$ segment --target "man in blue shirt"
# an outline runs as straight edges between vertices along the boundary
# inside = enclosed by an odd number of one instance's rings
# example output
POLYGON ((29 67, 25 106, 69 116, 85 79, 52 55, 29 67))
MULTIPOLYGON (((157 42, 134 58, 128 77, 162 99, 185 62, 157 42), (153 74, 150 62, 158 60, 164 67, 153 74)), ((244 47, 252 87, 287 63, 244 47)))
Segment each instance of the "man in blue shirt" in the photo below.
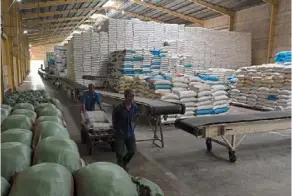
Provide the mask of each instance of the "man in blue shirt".
POLYGON ((115 137, 115 148, 117 159, 117 163, 127 171, 126 167, 134 155, 136 150, 136 141, 134 132, 134 128, 133 121, 136 115, 138 109, 137 105, 133 103, 134 98, 134 94, 132 90, 128 89, 129 90, 125 90, 124 95, 125 99, 123 103, 119 104, 114 110, 112 115, 112 119, 113 127, 115 131, 114 135, 115 137), (125 148, 126 146, 127 152, 127 153, 124 152, 125 148))
POLYGON ((93 84, 89 84, 88 88, 89 90, 85 92, 84 92, 82 104, 82 110, 85 114, 86 111, 95 111, 95 104, 97 103, 100 109, 100 110, 104 111, 104 110, 101 104, 102 103, 100 94, 95 92, 95 88, 93 84))

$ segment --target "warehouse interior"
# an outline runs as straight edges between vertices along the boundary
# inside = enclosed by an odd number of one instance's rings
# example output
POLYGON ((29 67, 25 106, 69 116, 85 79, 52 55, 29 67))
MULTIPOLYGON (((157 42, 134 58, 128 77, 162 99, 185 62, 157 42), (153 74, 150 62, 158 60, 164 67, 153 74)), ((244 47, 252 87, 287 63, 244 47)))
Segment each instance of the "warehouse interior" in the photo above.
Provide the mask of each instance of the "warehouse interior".
MULTIPOLYGON (((89 136, 83 141, 83 116, 81 115, 83 95, 89 84, 94 84, 102 99, 102 107, 111 125, 114 106, 122 102, 125 87, 133 89, 139 110, 143 106, 141 98, 166 102, 178 106, 184 105, 183 111, 152 116, 155 123, 163 124, 162 129, 153 135, 153 127, 143 122, 151 118, 147 115, 139 118, 135 131, 137 151, 129 165, 129 175, 137 177, 143 177, 156 184, 145 183, 150 187, 152 194, 132 194, 141 196, 152 195, 178 196, 209 195, 255 195, 260 196, 291 195, 291 38, 291 0, 84 0, 1 0, 1 7, 1 138, 8 129, 3 125, 9 117, 19 113, 15 112, 17 103, 13 99, 24 100, 17 93, 31 90, 44 91, 33 96, 50 97, 50 102, 62 112, 62 119, 71 139, 78 148, 78 152, 86 168, 97 162, 108 162, 117 163, 115 152, 107 145, 89 148, 89 136), (197 135, 194 128, 184 130, 185 125, 205 120, 203 113, 210 109, 199 104, 200 94, 206 86, 211 89, 212 95, 212 114, 213 120, 221 118, 245 118, 252 116, 263 116, 267 113, 282 112, 262 123, 250 128, 244 119, 238 124, 232 125, 230 129, 238 129, 237 136, 228 133, 227 124, 220 125, 217 131, 213 128, 208 129, 204 127, 205 135, 197 135), (228 100, 217 100, 222 108, 217 105, 214 93, 224 91, 228 100), (218 91, 214 90, 216 86, 226 86, 218 91), (152 140, 160 142, 160 147, 155 146, 152 140), (228 108, 223 112, 213 112, 223 108, 228 108), (62 110, 53 99, 59 100, 62 110), (213 136, 220 139, 221 143, 213 140, 213 136), (162 99, 168 94, 172 94, 171 98, 162 99), (263 92, 264 98, 256 92, 263 92), (206 130, 211 130, 209 137, 206 130)), ((89 182, 87 186, 77 181, 78 172, 72 174, 75 180, 74 191, 77 196, 91 196, 86 189, 92 190, 97 195, 114 195, 120 192, 122 196, 129 196, 129 192, 120 189, 127 181, 113 172, 106 175, 111 175, 110 186, 97 178, 97 185, 108 187, 108 192, 99 193, 94 184, 89 182)), ((6 178, 5 190, 12 195, 39 195, 38 191, 26 192, 21 185, 21 175, 36 165, 35 154, 30 152, 33 160, 27 167, 14 172, 21 174, 15 179, 6 170, 5 166, 1 167, 1 179, 6 178)), ((30 130, 33 130, 31 151, 40 150, 33 143, 36 137, 37 117, 30 130)), ((3 164, 12 161, 4 155, 9 152, 6 146, 1 152, 3 164)), ((39 179, 40 183, 53 183, 59 180, 52 178, 50 182, 39 179)), ((39 111, 35 108, 34 115, 41 119, 39 111)), ((48 192, 54 196, 52 189, 58 187, 54 184, 48 192)), ((87 181, 94 179, 95 170, 87 181)), ((1 141, 1 146, 10 143, 1 141)), ((17 141, 10 137, 9 142, 17 141)), ((17 126, 9 129, 21 128, 17 126)))

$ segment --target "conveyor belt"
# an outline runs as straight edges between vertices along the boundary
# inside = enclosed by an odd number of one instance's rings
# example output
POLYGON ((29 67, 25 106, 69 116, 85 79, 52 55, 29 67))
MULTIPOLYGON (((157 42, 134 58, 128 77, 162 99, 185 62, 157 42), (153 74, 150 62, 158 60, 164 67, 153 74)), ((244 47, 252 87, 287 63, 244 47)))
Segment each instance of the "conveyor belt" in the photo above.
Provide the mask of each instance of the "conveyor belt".
POLYGON ((81 91, 83 90, 87 90, 87 87, 84 86, 73 81, 68 78, 60 77, 61 82, 65 83, 69 86, 75 89, 75 90, 79 90, 81 91))
MULTIPOLYGON (((223 124, 246 122, 263 121, 268 120, 287 119, 291 119, 291 111, 272 111, 270 112, 258 112, 254 113, 234 114, 228 114, 220 116, 211 116, 199 117, 187 119, 177 119, 175 122, 175 127, 176 127, 183 130, 193 134, 196 129, 199 129, 205 126, 223 124)), ((199 135, 201 134, 197 134, 195 135, 199 135)))
MULTIPOLYGON (((160 100, 151 99, 138 97, 135 97, 135 103, 142 105, 145 105, 150 107, 151 109, 150 113, 154 116, 155 115, 160 115, 179 114, 184 114, 185 110, 185 105, 183 104, 179 104, 171 103, 160 100)), ((121 101, 124 100, 124 95, 116 93, 107 92, 103 91, 96 91, 99 93, 104 97, 111 97, 121 101)))

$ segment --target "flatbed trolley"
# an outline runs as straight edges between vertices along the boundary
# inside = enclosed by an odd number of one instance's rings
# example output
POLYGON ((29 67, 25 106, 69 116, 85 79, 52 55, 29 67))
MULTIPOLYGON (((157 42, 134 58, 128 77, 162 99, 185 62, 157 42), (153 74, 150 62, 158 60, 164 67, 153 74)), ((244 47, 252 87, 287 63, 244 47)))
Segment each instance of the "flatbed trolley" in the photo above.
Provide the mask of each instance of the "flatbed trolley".
MULTIPOLYGON (((163 124, 161 122, 161 116, 167 117, 167 115, 176 114, 184 114, 185 112, 185 105, 183 104, 171 103, 159 100, 149 99, 147 98, 135 97, 135 102, 138 106, 138 119, 136 119, 136 122, 142 120, 142 117, 145 117, 152 129, 153 133, 153 138, 146 139, 142 140, 137 139, 137 142, 149 141, 153 141, 151 142, 158 147, 163 148, 164 146, 163 127, 162 129, 163 124), (159 142, 160 144, 156 143, 159 142)), ((124 100, 124 95, 122 94, 108 92, 102 91, 97 91, 99 94, 100 92, 103 102, 110 104, 114 106, 120 103, 124 100)))
POLYGON ((93 151, 93 148, 99 145, 104 145, 108 144, 111 146, 112 152, 114 149, 114 145, 113 130, 112 126, 110 129, 103 129, 94 127, 90 127, 87 125, 81 123, 81 140, 82 144, 86 144, 88 154, 91 155, 92 155, 93 151))
POLYGON ((212 151, 212 141, 220 145, 225 146, 228 150, 229 158, 230 162, 236 162, 236 158, 235 151, 247 134, 252 133, 267 132, 284 130, 291 129, 291 111, 273 111, 269 112, 260 112, 240 114, 228 114, 221 116, 212 116, 198 117, 190 119, 178 119, 175 123, 175 127, 187 132, 199 138, 206 138, 206 146, 208 151, 212 151), (236 135, 243 135, 237 142, 236 135), (221 137, 223 141, 220 141, 214 138, 217 137, 221 137), (230 140, 226 139, 230 135, 230 140))

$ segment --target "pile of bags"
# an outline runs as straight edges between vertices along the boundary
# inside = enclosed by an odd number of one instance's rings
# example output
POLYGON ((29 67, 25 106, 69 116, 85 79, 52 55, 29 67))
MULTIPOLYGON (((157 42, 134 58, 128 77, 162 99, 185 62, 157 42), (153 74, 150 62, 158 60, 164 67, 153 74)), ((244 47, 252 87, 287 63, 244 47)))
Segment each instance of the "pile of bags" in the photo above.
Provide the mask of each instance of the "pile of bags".
POLYGON ((175 93, 178 95, 180 103, 184 104, 186 108, 185 110, 185 114, 177 116, 180 118, 190 117, 194 116, 194 112, 196 108, 196 104, 197 100, 196 98, 197 94, 195 91, 191 90, 187 90, 183 91, 179 91, 175 93))
POLYGON ((205 115, 212 114, 213 112, 213 103, 212 90, 210 85, 205 84, 197 82, 198 83, 193 82, 191 87, 189 87, 197 93, 197 101, 196 105, 195 114, 199 116, 200 115, 205 115))
POLYGON ((211 90, 213 99, 213 114, 219 114, 227 112, 229 109, 229 100, 228 93, 226 91, 226 86, 222 85, 213 85, 211 90))
POLYGON ((282 109, 290 109, 291 81, 291 66, 287 66, 274 64, 267 64, 269 65, 255 66, 243 68, 237 71, 238 82, 235 89, 231 90, 230 95, 233 102, 244 104, 248 106, 255 107, 260 107, 266 109, 273 110, 279 107, 282 109))
POLYGON ((133 77, 129 76, 124 76, 119 79, 118 87, 117 91, 120 93, 125 93, 123 92, 127 89, 131 89, 134 79, 133 81, 133 77))

